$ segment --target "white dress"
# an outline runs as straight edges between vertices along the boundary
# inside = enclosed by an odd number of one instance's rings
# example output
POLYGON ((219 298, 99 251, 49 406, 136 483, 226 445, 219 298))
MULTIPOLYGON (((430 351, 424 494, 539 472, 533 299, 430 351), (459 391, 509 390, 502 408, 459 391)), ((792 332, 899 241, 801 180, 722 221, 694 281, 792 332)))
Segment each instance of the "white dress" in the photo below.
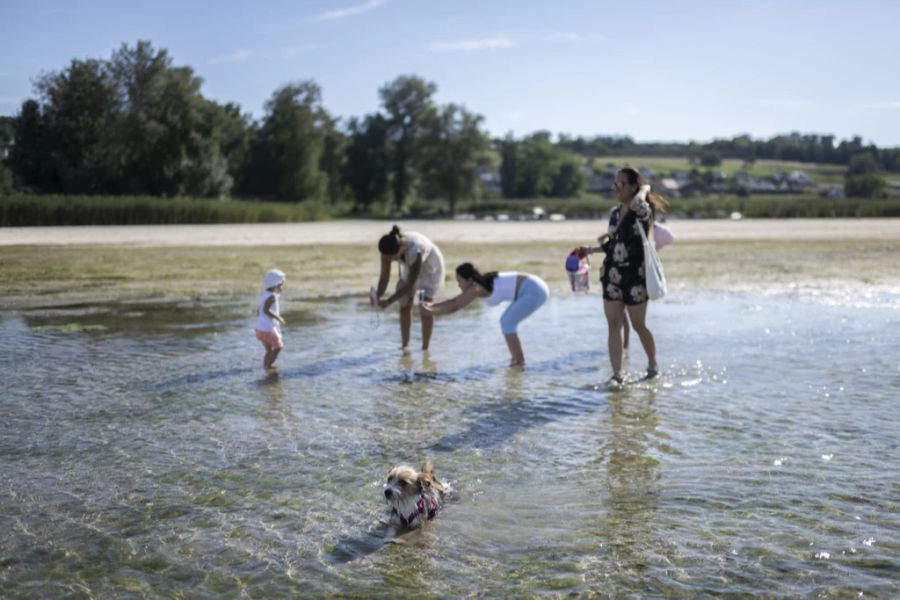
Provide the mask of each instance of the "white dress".
POLYGON ((423 290, 427 298, 434 298, 437 291, 443 283, 445 275, 444 259, 438 247, 424 235, 413 232, 404 232, 403 237, 406 247, 401 268, 401 274, 398 288, 407 280, 410 268, 421 254, 422 260, 421 268, 413 287, 413 292, 423 290))

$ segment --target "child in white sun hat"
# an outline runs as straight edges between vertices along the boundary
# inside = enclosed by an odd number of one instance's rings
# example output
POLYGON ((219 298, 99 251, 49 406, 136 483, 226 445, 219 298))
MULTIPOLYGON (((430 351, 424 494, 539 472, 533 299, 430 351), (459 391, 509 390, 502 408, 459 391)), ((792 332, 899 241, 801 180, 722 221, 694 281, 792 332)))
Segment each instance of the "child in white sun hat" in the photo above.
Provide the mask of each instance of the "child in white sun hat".
POLYGON ((255 330, 256 336, 265 347, 264 368, 268 369, 272 367, 283 346, 280 326, 285 324, 284 318, 280 317, 278 300, 283 289, 285 281, 285 275, 281 270, 273 269, 265 273, 263 284, 264 290, 260 297, 258 309, 258 317, 255 330))

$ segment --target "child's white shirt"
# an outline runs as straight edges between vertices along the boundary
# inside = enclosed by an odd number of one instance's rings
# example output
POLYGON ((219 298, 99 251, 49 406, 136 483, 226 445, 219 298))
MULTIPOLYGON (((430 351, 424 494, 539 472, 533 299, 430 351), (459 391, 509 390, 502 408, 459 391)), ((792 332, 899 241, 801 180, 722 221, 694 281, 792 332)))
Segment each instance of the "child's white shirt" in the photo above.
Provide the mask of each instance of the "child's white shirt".
POLYGON ((260 297, 256 327, 257 330, 268 332, 273 331, 280 331, 279 322, 269 316, 265 312, 265 305, 269 297, 274 297, 274 301, 269 310, 273 314, 280 315, 278 301, 279 295, 269 290, 265 290, 260 297))

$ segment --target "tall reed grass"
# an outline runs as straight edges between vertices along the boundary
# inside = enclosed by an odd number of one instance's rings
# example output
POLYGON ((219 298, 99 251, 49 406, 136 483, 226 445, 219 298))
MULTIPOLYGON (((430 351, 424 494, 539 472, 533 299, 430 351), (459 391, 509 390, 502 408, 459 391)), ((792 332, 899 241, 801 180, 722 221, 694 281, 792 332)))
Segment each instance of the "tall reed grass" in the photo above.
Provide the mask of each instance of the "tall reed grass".
POLYGON ((114 225, 252 223, 293 222, 323 220, 331 217, 327 206, 316 202, 287 203, 181 198, 37 195, 0 196, 0 226, 114 225))
MULTIPOLYGON (((118 225, 167 224, 264 223, 314 221, 349 216, 364 218, 449 218, 446 203, 439 200, 416 200, 403 215, 352 213, 317 202, 288 203, 180 198, 30 195, 0 196, 0 226, 118 225)), ((689 218, 721 218, 737 212, 748 218, 893 217, 900 217, 900 199, 823 198, 815 195, 779 195, 742 197, 734 195, 670 198, 669 214, 689 218)), ((460 202, 457 213, 470 213, 478 217, 508 214, 513 219, 532 216, 534 207, 542 207, 547 214, 558 213, 570 218, 603 218, 616 203, 613 199, 602 196, 587 196, 580 198, 506 199, 485 199, 460 202)))

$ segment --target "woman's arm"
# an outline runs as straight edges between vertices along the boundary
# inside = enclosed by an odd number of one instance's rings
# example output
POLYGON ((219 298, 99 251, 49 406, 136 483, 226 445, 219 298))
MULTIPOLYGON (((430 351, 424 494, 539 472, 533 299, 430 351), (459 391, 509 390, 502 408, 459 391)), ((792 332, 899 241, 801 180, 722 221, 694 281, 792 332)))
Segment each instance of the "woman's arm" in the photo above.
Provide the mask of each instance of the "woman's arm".
POLYGON ((436 303, 425 303, 421 305, 421 309, 425 312, 435 315, 443 315, 450 314, 468 305, 478 297, 482 288, 476 284, 473 284, 465 291, 450 299, 436 303))
POLYGON ((651 219, 652 213, 651 207, 647 201, 647 196, 650 189, 650 185, 643 185, 629 203, 629 209, 636 213, 637 219, 646 223, 651 219))
POLYGON ((381 253, 380 258, 381 258, 380 273, 376 293, 376 298, 380 299, 385 292, 389 281, 391 264, 391 259, 387 256, 381 253))
POLYGON ((598 238, 599 246, 581 246, 577 249, 579 253, 583 253, 588 255, 600 252, 608 253, 609 236, 608 234, 604 234, 598 238))
POLYGON ((422 261, 422 255, 418 254, 416 259, 408 271, 407 276, 403 284, 395 292, 395 293, 385 300, 379 300, 379 306, 383 309, 398 299, 407 296, 412 291, 421 269, 422 261))

